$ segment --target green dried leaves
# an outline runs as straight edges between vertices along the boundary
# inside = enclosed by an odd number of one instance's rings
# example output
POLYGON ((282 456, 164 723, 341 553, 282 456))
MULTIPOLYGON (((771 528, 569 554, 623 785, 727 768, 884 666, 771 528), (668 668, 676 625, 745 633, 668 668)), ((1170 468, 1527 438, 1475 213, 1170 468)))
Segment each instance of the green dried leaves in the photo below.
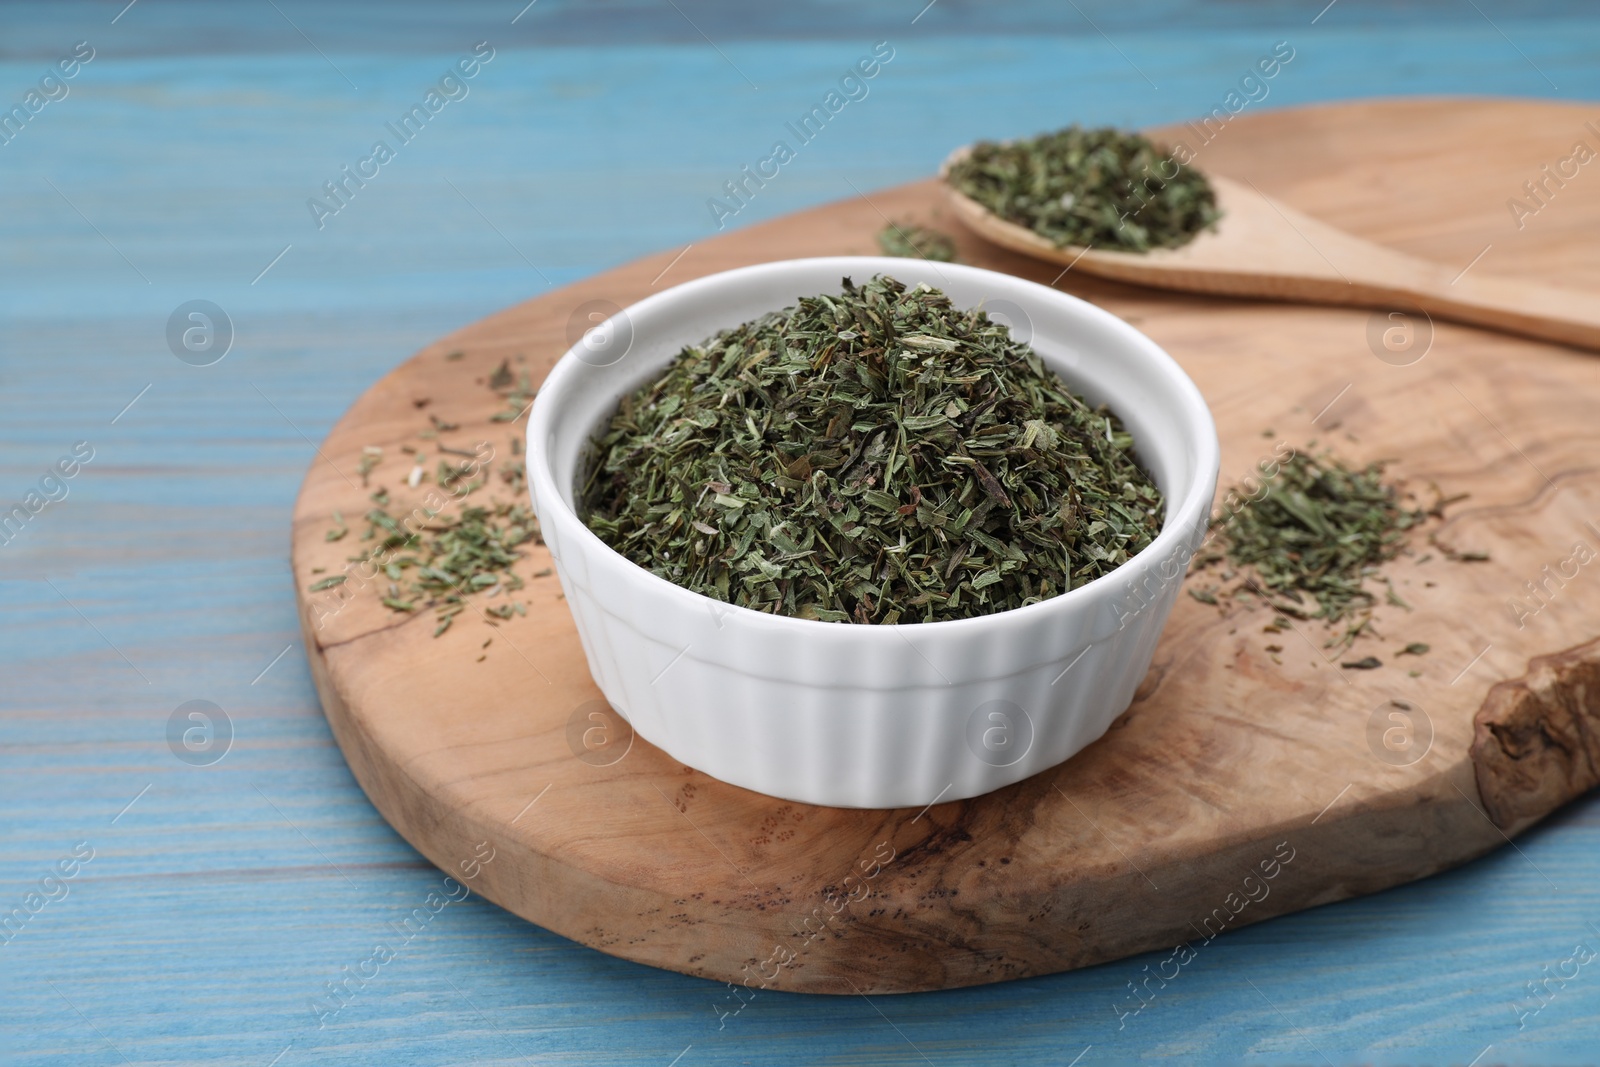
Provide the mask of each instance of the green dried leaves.
POLYGON ((816 296, 687 348, 661 377, 625 399, 595 444, 597 455, 581 488, 581 514, 588 526, 622 555, 668 580, 716 599, 767 612, 835 622, 883 623, 941 621, 987 614, 1043 600, 1102 576, 1148 545, 1159 531, 1164 508, 1160 493, 1134 459, 1132 440, 1112 413, 1090 407, 982 310, 959 311, 937 290, 878 277, 859 287, 844 279, 842 294, 816 296))
POLYGON ((376 567, 388 590, 381 602, 392 611, 408 613, 423 605, 436 610, 435 638, 445 632, 473 594, 484 593, 488 599, 506 592, 507 601, 484 610, 503 619, 512 613, 525 614, 523 604, 510 602, 509 594, 525 584, 512 568, 526 556, 521 546, 542 541, 537 521, 528 505, 503 503, 464 507, 457 515, 447 516, 418 509, 402 523, 380 506, 367 512, 368 534, 364 539, 378 543, 350 562, 376 567))
POLYGON ((940 231, 910 223, 891 223, 876 235, 879 246, 886 255, 905 258, 914 258, 944 262, 954 262, 956 258, 956 248, 952 238, 940 231))
POLYGON ((1075 126, 1019 142, 978 142, 964 159, 950 167, 946 179, 953 187, 1002 218, 1031 230, 1057 245, 1137 252, 1182 246, 1220 217, 1212 187, 1203 174, 1174 160, 1141 135, 1108 128, 1086 130, 1075 126))
POLYGON ((1426 510, 1402 508, 1396 488, 1384 482, 1382 463, 1353 469, 1327 454, 1317 457, 1299 452, 1283 462, 1261 492, 1236 509, 1212 520, 1219 545, 1196 558, 1196 570, 1226 561, 1249 572, 1242 587, 1263 596, 1274 609, 1296 618, 1322 618, 1332 624, 1353 615, 1366 615, 1376 603, 1376 595, 1365 587, 1366 579, 1377 575, 1379 566, 1399 553, 1411 528, 1425 521, 1426 510))
POLYGON ((510 422, 518 420, 527 410, 538 390, 532 387, 528 372, 524 368, 514 375, 509 360, 503 360, 501 364, 489 378, 487 384, 490 389, 500 394, 506 399, 507 407, 491 417, 490 422, 510 422))

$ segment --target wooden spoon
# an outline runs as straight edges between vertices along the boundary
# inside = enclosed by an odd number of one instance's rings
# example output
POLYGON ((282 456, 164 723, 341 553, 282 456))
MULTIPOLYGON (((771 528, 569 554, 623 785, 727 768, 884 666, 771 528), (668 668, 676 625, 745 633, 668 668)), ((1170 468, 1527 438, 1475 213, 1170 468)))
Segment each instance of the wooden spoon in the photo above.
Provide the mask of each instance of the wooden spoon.
MULTIPOLYGON (((1222 215, 1214 229, 1202 232, 1184 246, 1139 253, 1056 245, 1027 228, 1004 219, 951 186, 946 187, 955 212, 969 228, 998 245, 1092 274, 1152 287, 1288 301, 1409 311, 1584 348, 1600 350, 1600 299, 1591 294, 1546 286, 1444 265, 1393 251, 1321 222, 1263 194, 1255 186, 1208 173, 1222 215)), ((970 150, 962 147, 941 167, 941 177, 970 150)))

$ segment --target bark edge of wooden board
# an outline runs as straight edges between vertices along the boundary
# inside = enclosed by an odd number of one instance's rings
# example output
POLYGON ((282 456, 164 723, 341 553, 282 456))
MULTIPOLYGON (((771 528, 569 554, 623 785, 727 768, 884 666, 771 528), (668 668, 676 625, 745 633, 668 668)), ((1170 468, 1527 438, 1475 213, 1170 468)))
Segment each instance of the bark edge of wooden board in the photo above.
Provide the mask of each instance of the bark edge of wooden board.
POLYGON ((1516 833, 1600 783, 1600 638, 1584 644, 1532 660, 1525 676, 1496 683, 1476 716, 1472 754, 1481 800, 1498 828, 1516 833))

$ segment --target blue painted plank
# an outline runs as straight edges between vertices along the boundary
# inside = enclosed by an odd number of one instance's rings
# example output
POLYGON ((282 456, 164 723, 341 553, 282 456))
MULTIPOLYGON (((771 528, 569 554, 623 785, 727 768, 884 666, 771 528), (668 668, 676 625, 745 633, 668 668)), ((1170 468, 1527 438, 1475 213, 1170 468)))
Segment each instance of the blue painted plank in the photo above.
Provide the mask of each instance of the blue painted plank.
POLYGON ((312 1005, 443 880, 382 822, 355 785, 319 713, 300 647, 286 561, 287 519, 311 446, 371 381, 434 336, 552 286, 716 232, 705 203, 878 40, 896 49, 880 77, 733 220, 738 226, 929 173, 953 144, 1082 121, 1145 125, 1206 111, 1274 40, 1291 40, 1298 56, 1273 86, 1269 106, 1392 93, 1484 93, 1588 99, 1600 95, 1600 20, 1583 4, 1337 3, 1311 24, 1322 4, 934 4, 908 4, 558 3, 520 3, 235 5, 71 0, 44 8, 0 7, 0 103, 18 99, 53 60, 88 39, 97 55, 0 153, 0 500, 19 498, 74 441, 91 441, 96 457, 0 556, 0 910, 13 909, 81 841, 95 857, 0 948, 0 1062, 9 1063, 510 1063, 1051 1063, 1191 1062, 1469 1063, 1593 1062, 1600 1031, 1588 969, 1521 1023, 1527 985, 1600 936, 1600 803, 1581 801, 1509 849, 1439 879, 1228 934, 1121 1026, 1116 1008, 1160 954, 1003 986, 868 1001, 765 993, 719 1031, 716 985, 615 960, 536 929, 475 898, 444 908, 321 1027, 312 1005), (478 77, 319 231, 305 204, 480 39, 497 49, 478 77), (213 367, 188 367, 169 354, 163 334, 174 307, 200 297, 223 305, 237 330, 233 352, 213 367), (222 706, 235 732, 232 750, 214 767, 185 766, 166 747, 168 716, 194 698, 222 706))

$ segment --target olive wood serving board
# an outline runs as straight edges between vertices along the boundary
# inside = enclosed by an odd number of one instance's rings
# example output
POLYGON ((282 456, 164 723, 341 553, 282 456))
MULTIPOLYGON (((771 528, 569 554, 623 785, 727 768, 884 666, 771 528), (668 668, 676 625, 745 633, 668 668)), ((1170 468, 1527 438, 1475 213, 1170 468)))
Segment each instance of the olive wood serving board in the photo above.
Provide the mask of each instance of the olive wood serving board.
MULTIPOLYGON (((935 180, 870 193, 660 253, 503 311, 429 346, 374 385, 333 428, 309 470, 293 516, 293 567, 311 668, 331 727, 357 779, 386 819, 436 865, 510 911, 576 941, 631 960, 758 988, 843 994, 939 989, 1047 973, 1203 940, 1251 922, 1423 878, 1493 849, 1600 780, 1600 452, 1600 359, 1568 348, 1409 315, 1150 291, 1086 276, 991 246, 959 226, 935 180), (386 486, 400 515, 431 489, 437 441, 417 437, 436 415, 452 448, 492 443, 488 495, 512 496, 501 475, 524 424, 489 420, 507 405, 484 382, 504 359, 537 382, 594 314, 705 273, 783 257, 871 253, 887 218, 931 224, 954 234, 962 260, 1057 285, 1131 320, 1166 347, 1199 383, 1221 428, 1224 488, 1250 474, 1280 446, 1320 441, 1354 462, 1387 457, 1407 484, 1471 497, 1451 506, 1435 537, 1456 553, 1488 553, 1487 562, 1458 562, 1424 541, 1386 570, 1409 609, 1383 603, 1370 636, 1340 655, 1317 623, 1266 634, 1267 611, 1180 598, 1136 701, 1099 742, 1062 766, 987 796, 915 810, 845 811, 778 801, 710 779, 633 737, 592 686, 577 636, 542 546, 519 565, 525 613, 502 623, 471 607, 437 640, 431 611, 397 616, 379 605, 379 589, 306 591, 357 551, 369 492, 386 486), (411 489, 406 444, 428 453, 429 481, 411 489), (366 487, 357 468, 367 445, 385 449, 366 487), (1369 654, 1384 662, 1373 671, 1338 666, 1369 654), (336 509, 353 534, 326 541, 336 509), (1393 654, 1412 641, 1432 646, 1425 656, 1393 654)), ((1238 116, 1197 152, 1197 165, 1244 180, 1305 213, 1408 254, 1592 292, 1600 288, 1600 198, 1580 174, 1517 226, 1506 201, 1591 134, 1595 108, 1538 102, 1416 100, 1358 103, 1238 116)))

